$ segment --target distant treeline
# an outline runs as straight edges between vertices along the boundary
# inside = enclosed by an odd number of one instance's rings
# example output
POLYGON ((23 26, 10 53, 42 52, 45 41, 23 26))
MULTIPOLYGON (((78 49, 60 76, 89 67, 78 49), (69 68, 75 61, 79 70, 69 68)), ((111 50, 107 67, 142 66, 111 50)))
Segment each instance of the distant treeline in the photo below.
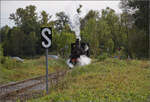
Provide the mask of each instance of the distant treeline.
MULTIPOLYGON (((150 2, 147 0, 143 1, 129 0, 121 0, 120 4, 120 8, 123 10, 123 14, 118 14, 112 9, 108 7, 102 11, 98 11, 90 10, 84 17, 80 19, 81 27, 80 25, 81 33, 81 37, 82 41, 88 42, 90 45, 90 52, 93 57, 97 56, 103 53, 107 53, 110 55, 114 55, 120 51, 122 56, 126 57, 130 56, 132 58, 148 58, 149 38, 149 31, 148 33, 149 25, 149 14, 148 16, 149 11, 148 7, 150 2)), ((32 57, 39 55, 44 54, 44 49, 41 48, 41 41, 40 28, 45 26, 52 27, 53 31, 52 48, 51 46, 50 51, 51 51, 64 56, 68 56, 70 51, 70 44, 75 41, 75 36, 69 27, 68 23, 70 18, 64 12, 60 12, 56 13, 57 20, 51 20, 52 15, 48 14, 46 11, 42 11, 39 17, 36 11, 36 7, 34 5, 30 5, 23 8, 18 8, 14 13, 10 14, 9 19, 15 22, 15 26, 12 28, 6 25, 0 29, 1 41, 1 55, 2 53, 6 56, 32 57)), ((82 12, 81 10, 82 6, 80 6, 77 10, 79 16, 82 12)))

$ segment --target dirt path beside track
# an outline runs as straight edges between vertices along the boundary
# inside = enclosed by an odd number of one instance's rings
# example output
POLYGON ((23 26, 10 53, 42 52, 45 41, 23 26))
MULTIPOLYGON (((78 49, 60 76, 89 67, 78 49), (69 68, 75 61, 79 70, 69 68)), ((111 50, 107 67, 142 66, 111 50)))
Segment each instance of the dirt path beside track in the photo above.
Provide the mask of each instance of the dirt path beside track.
MULTIPOLYGON (((16 100, 21 100, 21 102, 26 100, 32 97, 36 97, 42 94, 43 94, 43 92, 46 88, 45 80, 45 76, 39 76, 41 77, 37 77, 21 81, 20 81, 13 83, 12 83, 5 85, 0 86, 0 102, 16 102, 16 100)), ((51 85, 56 85, 63 77, 64 79, 64 77, 68 71, 61 71, 53 73, 52 73, 48 75, 49 83, 49 87, 53 86, 51 85)))

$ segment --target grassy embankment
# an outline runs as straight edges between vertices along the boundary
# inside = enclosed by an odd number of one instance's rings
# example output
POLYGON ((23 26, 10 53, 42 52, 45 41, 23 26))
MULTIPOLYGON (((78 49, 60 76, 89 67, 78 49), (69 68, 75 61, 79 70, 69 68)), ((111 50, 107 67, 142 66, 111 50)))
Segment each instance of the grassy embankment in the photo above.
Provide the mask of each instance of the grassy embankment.
MULTIPOLYGON (((13 82, 26 79, 42 75, 45 75, 45 57, 43 56, 37 59, 25 59, 23 63, 22 62, 18 62, 15 60, 10 58, 6 58, 5 64, 0 67, 0 85, 3 84, 10 82, 13 82)), ((49 63, 48 61, 49 67, 48 66, 49 70, 49 74, 50 73, 61 70, 66 69, 67 69, 67 67, 65 63, 66 63, 65 61, 61 59, 57 60, 49 58, 49 63)))
POLYGON ((67 77, 56 87, 52 88, 50 94, 37 99, 32 99, 28 101, 31 102, 150 102, 150 71, 148 61, 132 60, 125 60, 111 59, 107 59, 104 61, 95 61, 91 64, 87 66, 79 67, 74 68, 71 73, 67 75, 67 77))

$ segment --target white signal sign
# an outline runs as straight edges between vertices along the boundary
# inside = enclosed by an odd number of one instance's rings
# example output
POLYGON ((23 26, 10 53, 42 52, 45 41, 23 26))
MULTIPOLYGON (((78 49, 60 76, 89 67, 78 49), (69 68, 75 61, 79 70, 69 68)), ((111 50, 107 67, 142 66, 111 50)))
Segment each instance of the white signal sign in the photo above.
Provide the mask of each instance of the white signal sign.
POLYGON ((48 49, 51 45, 52 41, 52 29, 49 27, 43 27, 45 28, 41 28, 41 33, 42 43, 42 47, 46 48, 46 92, 48 95, 48 49))
POLYGON ((42 47, 47 48, 49 48, 51 46, 52 40, 52 29, 49 27, 43 27, 45 28, 41 28, 41 32, 42 42, 42 47))

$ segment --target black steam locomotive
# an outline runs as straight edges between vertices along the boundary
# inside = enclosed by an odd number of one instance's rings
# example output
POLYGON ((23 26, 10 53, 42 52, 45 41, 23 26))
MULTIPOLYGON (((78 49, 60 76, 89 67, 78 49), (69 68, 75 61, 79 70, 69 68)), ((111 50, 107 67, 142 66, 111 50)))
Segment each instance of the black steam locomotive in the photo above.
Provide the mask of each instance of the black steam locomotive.
POLYGON ((89 51, 89 44, 84 42, 80 42, 78 38, 76 41, 76 42, 71 44, 71 49, 70 62, 71 63, 74 65, 77 64, 77 57, 78 59, 81 55, 85 55, 89 57, 90 56, 89 51))

